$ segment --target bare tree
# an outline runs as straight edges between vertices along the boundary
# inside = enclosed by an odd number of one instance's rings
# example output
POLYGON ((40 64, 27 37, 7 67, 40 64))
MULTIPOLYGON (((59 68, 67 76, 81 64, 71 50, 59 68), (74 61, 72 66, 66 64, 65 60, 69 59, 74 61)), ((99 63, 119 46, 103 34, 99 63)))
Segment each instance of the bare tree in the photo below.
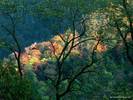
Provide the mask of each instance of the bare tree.
POLYGON ((13 53, 15 56, 17 62, 18 68, 19 73, 22 78, 23 73, 22 75, 22 73, 21 60, 20 62, 21 54, 22 51, 21 48, 19 41, 16 36, 16 26, 15 19, 12 17, 13 16, 7 13, 5 14, 4 12, 4 15, 8 16, 8 18, 9 18, 11 22, 11 27, 13 28, 10 29, 6 26, 2 24, 1 26, 7 33, 8 31, 9 36, 10 34, 12 38, 15 44, 16 45, 10 46, 10 44, 6 44, 8 48, 12 53, 13 51, 13 53))
MULTIPOLYGON (((75 19, 77 11, 76 13, 73 13, 72 24, 72 37, 71 39, 66 39, 59 34, 60 37, 64 43, 64 46, 61 52, 58 57, 56 54, 54 54, 56 59, 57 75, 56 79, 54 81, 54 85, 56 92, 56 100, 59 100, 68 93, 72 91, 72 86, 75 80, 80 76, 85 73, 94 72, 91 70, 89 70, 90 67, 94 65, 93 64, 97 62, 94 58, 95 53, 95 49, 96 50, 98 45, 101 40, 100 39, 92 38, 88 38, 88 37, 81 40, 80 38, 81 38, 85 35, 86 31, 86 25, 85 25, 87 18, 83 18, 80 23, 81 24, 82 32, 80 34, 76 35, 76 23, 75 19), (86 65, 84 66, 80 66, 80 68, 78 70, 74 70, 74 73, 73 73, 69 76, 64 78, 63 75, 64 64, 68 56, 70 56, 71 53, 74 48, 82 44, 83 43, 84 43, 89 40, 95 40, 97 41, 93 48, 91 53, 91 57, 89 58, 91 58, 90 62, 86 65), (65 90, 61 92, 60 91, 60 87, 61 83, 65 80, 68 80, 68 83, 65 90), (78 39, 79 41, 77 42, 76 40, 78 39)), ((54 49, 55 49, 52 42, 51 43, 51 44, 53 48, 54 49)), ((67 37, 69 38, 69 36, 67 37)))

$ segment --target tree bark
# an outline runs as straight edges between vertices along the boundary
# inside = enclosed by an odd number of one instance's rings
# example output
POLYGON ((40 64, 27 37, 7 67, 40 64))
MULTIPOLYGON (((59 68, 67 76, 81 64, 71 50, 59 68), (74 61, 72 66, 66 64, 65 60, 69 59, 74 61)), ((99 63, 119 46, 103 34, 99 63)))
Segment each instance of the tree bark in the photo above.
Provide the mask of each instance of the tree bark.
POLYGON ((56 100, 60 100, 60 97, 58 93, 56 93, 56 100))

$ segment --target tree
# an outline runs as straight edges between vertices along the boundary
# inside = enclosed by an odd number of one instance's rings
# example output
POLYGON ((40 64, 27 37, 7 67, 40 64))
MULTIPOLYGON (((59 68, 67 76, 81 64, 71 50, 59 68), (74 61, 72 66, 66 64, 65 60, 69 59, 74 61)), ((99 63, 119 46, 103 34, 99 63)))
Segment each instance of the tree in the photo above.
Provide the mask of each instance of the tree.
POLYGON ((22 2, 17 2, 14 0, 15 1, 9 0, 1 0, 0 3, 0 8, 1 8, 0 10, 1 18, 6 17, 7 17, 8 20, 9 18, 9 23, 7 20, 0 24, 2 29, 4 32, 9 34, 12 38, 13 42, 8 43, 10 42, 3 40, 2 38, 3 42, 5 41, 6 42, 2 44, 5 46, 3 47, 7 47, 11 52, 13 52, 16 59, 19 71, 20 76, 22 77, 22 68, 20 59, 22 50, 21 51, 21 47, 18 39, 17 38, 16 34, 17 34, 16 26, 17 26, 18 21, 20 21, 20 17, 22 17, 21 15, 23 12, 23 7, 22 2), (8 24, 3 24, 6 23, 10 24, 10 26, 6 25, 8 24))
POLYGON ((132 10, 131 12, 132 6, 131 8, 132 3, 130 4, 128 3, 132 1, 129 0, 124 0, 121 2, 121 6, 115 5, 112 4, 112 8, 110 9, 113 9, 109 11, 112 11, 109 13, 113 16, 109 16, 113 18, 112 19, 114 25, 117 30, 117 32, 121 39, 125 47, 125 53, 127 57, 127 58, 131 63, 132 65, 133 63, 133 58, 131 57, 132 53, 131 54, 132 46, 132 32, 133 34, 132 30, 133 32, 132 19, 132 10))
MULTIPOLYGON (((71 34, 68 34, 66 38, 62 37, 59 33, 54 31, 54 33, 57 33, 60 37, 64 43, 64 45, 60 52, 58 56, 56 55, 58 54, 54 54, 56 59, 56 66, 57 72, 56 79, 52 80, 56 91, 56 99, 59 100, 69 92, 71 91, 73 83, 75 83, 75 80, 80 76, 85 73, 90 72, 89 67, 93 66, 93 64, 97 62, 95 58, 94 59, 95 54, 95 50, 96 50, 98 45, 101 40, 99 38, 91 37, 86 37, 85 39, 86 27, 86 20, 89 18, 86 16, 89 12, 88 1, 85 0, 81 1, 77 0, 69 1, 61 0, 57 1, 49 0, 41 3, 38 6, 36 10, 37 15, 41 15, 45 16, 43 18, 45 19, 50 18, 62 20, 58 22, 64 22, 62 21, 67 20, 67 23, 62 23, 66 25, 66 27, 64 30, 69 27, 70 27, 71 31, 70 32, 71 34), (87 60, 89 60, 87 64, 83 66, 80 66, 74 70, 72 70, 73 73, 68 76, 63 77, 65 73, 62 71, 66 68, 65 67, 64 65, 67 60, 68 57, 70 56, 73 49, 78 46, 81 46, 81 44, 90 40, 94 40, 96 41, 90 50, 90 54, 87 60), (65 81, 65 89, 62 90, 60 86, 62 86, 62 83, 63 85, 65 81), (76 35, 76 30, 80 31, 78 35, 76 35), (72 39, 68 39, 70 35, 72 35, 72 39), (78 42, 74 42, 78 39, 79 40, 78 42)), ((55 45, 51 40, 51 44, 53 48, 54 51, 55 49, 55 45)), ((62 26, 58 27, 61 28, 61 27, 62 26)), ((69 70, 71 70, 70 68, 69 70)))

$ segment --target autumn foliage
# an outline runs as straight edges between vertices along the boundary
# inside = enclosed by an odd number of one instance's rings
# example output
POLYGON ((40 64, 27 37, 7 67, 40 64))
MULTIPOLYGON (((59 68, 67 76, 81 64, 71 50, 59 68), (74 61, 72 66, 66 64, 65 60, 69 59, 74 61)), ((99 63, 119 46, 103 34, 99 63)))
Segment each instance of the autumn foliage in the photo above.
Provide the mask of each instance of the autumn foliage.
POLYGON ((107 49, 107 45, 103 44, 104 43, 99 43, 97 46, 97 50, 96 48, 97 52, 101 53, 106 51, 107 49))
MULTIPOLYGON (((25 65, 30 63, 31 61, 32 63, 32 65, 37 65, 43 63, 45 63, 41 61, 42 57, 41 59, 42 55, 46 55, 44 53, 44 51, 48 51, 48 55, 52 56, 50 57, 59 56, 62 51, 64 47, 65 43, 62 38, 66 39, 67 37, 69 42, 73 37, 72 33, 69 34, 71 35, 65 36, 65 34, 57 35, 52 38, 51 41, 48 41, 39 43, 35 43, 30 46, 25 48, 25 50, 21 55, 21 63, 25 65), (41 50, 42 48, 43 50, 43 51, 41 50)), ((76 47, 72 50, 72 52, 76 52, 76 51, 80 52, 79 51, 78 46, 76 47)), ((76 39, 75 42, 76 44, 78 41, 78 39, 76 39)), ((71 46, 71 43, 70 44, 71 46)))

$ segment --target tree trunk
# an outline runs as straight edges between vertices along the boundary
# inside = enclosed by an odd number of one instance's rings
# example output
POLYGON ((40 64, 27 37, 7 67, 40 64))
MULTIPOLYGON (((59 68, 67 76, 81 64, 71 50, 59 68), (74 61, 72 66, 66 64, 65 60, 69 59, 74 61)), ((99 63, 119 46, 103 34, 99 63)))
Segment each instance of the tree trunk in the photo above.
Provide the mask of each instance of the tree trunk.
POLYGON ((56 100, 60 100, 60 97, 58 93, 56 93, 56 100))

